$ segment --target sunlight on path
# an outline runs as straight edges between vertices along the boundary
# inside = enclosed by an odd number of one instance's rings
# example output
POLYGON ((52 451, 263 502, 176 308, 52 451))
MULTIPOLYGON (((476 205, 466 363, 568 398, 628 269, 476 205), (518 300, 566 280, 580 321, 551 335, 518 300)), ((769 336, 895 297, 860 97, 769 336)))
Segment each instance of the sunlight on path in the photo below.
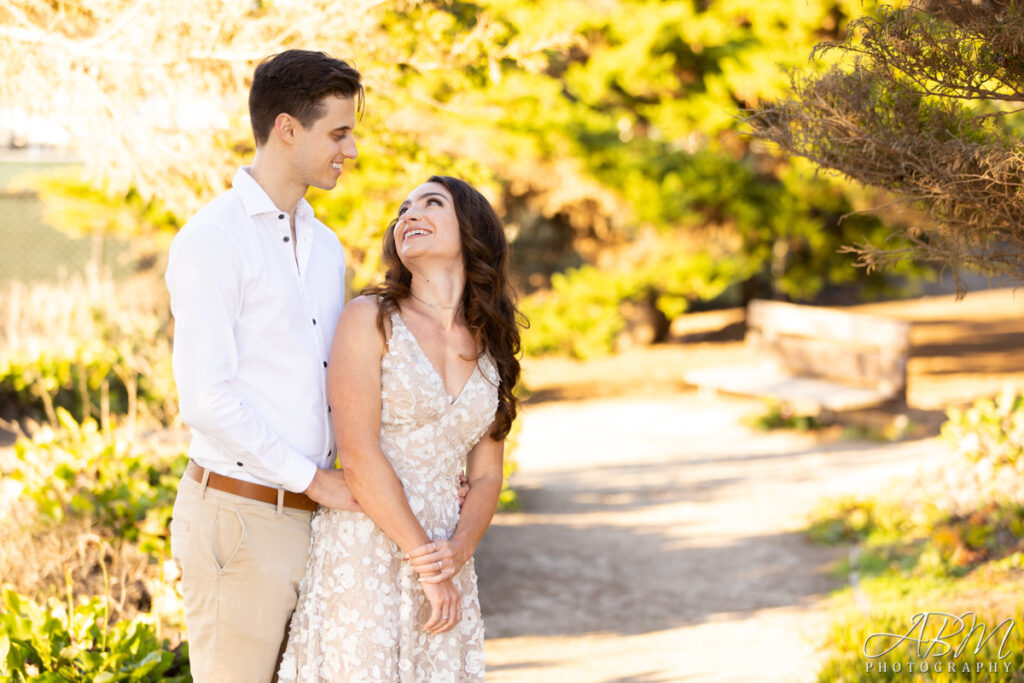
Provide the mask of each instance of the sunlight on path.
POLYGON ((820 600, 842 580, 826 576, 827 568, 844 550, 812 547, 800 532, 814 503, 824 495, 873 490, 895 474, 908 474, 941 450, 934 440, 888 444, 844 441, 820 444, 811 435, 752 433, 741 425, 741 416, 758 408, 757 402, 691 394, 663 400, 600 400, 527 406, 517 457, 521 468, 514 481, 524 505, 523 512, 498 515, 476 555, 487 630, 489 682, 554 681, 658 683, 672 681, 814 681, 827 622, 820 600))

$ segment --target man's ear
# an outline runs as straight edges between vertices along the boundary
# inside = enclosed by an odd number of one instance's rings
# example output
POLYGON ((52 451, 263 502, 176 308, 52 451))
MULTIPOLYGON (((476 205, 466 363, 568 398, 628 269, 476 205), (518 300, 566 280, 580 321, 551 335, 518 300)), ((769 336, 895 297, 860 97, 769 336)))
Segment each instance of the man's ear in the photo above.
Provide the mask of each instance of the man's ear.
POLYGON ((283 112, 278 114, 275 119, 273 132, 283 143, 290 144, 294 141, 296 133, 296 129, 300 124, 294 117, 289 114, 283 112))

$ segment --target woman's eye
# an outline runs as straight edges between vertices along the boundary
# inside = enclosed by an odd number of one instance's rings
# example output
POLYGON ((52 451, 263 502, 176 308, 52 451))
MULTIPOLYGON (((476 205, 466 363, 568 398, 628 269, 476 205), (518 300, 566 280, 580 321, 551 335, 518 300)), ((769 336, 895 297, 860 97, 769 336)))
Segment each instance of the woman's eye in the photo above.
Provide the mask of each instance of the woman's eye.
POLYGON ((431 198, 427 200, 427 205, 429 205, 433 203, 439 206, 442 206, 442 202, 439 199, 435 198, 431 198))

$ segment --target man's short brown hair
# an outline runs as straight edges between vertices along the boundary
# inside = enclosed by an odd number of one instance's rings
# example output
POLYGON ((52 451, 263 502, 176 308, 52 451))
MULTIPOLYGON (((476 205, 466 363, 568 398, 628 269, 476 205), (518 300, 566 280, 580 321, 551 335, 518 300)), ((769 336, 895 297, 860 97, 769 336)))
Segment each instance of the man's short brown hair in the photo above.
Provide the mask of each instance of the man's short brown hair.
POLYGON ((286 113, 297 119, 304 128, 308 128, 325 113, 322 100, 329 95, 356 99, 357 111, 361 112, 364 104, 364 93, 360 73, 346 62, 332 57, 323 52, 303 50, 289 50, 265 59, 255 70, 249 97, 250 118, 256 145, 261 146, 267 141, 279 113, 286 113))

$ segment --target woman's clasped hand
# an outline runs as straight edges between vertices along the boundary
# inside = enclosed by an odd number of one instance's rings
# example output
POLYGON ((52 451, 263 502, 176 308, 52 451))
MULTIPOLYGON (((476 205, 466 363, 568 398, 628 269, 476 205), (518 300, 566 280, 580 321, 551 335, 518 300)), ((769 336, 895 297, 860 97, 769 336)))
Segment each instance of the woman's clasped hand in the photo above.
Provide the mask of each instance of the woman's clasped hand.
POLYGON ((431 618, 424 624, 424 630, 430 633, 441 633, 454 627, 462 618, 461 598, 451 580, 461 569, 469 558, 456 543, 446 540, 438 540, 423 545, 411 551, 404 558, 417 573, 421 584, 432 608, 431 618))

